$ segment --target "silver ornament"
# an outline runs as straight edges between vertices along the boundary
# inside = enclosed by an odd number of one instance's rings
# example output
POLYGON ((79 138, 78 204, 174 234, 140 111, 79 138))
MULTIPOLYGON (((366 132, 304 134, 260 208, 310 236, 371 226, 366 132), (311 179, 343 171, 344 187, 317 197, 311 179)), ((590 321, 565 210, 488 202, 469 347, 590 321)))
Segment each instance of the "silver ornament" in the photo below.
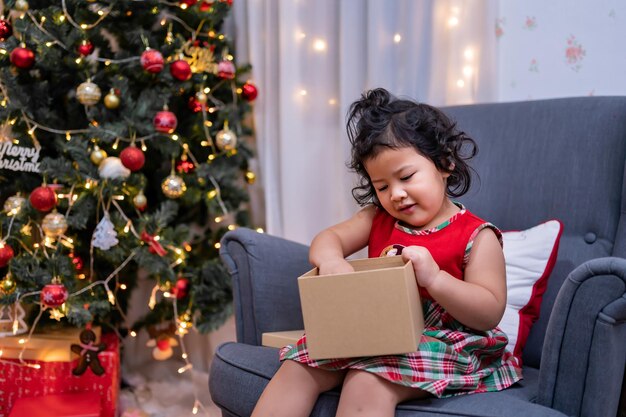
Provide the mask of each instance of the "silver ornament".
POLYGON ((10 216, 19 213, 20 209, 22 208, 25 201, 25 198, 20 195, 21 194, 16 194, 16 195, 9 197, 5 202, 3 207, 5 212, 10 216))
POLYGON ((179 176, 172 174, 164 179, 161 185, 162 190, 165 195, 169 198, 174 199, 181 197, 187 189, 183 179, 179 176))

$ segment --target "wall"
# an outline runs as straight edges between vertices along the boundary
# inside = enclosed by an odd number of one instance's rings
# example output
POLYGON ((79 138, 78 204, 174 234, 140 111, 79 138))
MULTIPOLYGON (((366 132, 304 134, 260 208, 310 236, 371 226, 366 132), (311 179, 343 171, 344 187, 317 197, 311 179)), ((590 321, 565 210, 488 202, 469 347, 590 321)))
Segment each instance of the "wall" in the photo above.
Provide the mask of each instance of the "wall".
POLYGON ((513 1, 504 0, 499 2, 498 17, 495 26, 498 47, 498 101, 512 101, 571 96, 602 95, 626 95, 626 2, 618 0, 557 0, 547 1, 541 0, 513 1))

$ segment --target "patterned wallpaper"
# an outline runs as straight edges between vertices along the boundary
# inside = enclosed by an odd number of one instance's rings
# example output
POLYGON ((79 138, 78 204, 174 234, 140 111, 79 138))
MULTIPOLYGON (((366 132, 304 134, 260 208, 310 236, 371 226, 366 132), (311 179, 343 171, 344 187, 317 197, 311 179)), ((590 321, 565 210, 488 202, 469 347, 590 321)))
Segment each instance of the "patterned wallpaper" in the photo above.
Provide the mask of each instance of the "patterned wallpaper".
POLYGON ((498 101, 511 101, 571 96, 598 95, 626 95, 626 0, 541 0, 513 1, 504 0, 499 2, 498 17, 495 24, 498 53, 498 101))

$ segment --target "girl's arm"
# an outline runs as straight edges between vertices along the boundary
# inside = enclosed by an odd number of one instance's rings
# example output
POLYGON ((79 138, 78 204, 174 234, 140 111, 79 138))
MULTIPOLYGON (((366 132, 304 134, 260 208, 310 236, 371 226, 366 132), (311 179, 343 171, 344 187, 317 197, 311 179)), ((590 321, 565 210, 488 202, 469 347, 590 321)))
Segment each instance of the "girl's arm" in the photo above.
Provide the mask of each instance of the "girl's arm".
POLYGON ((506 278, 504 257, 502 249, 494 232, 489 229, 484 229, 477 236, 474 241, 469 260, 464 272, 464 280, 457 279, 439 268, 426 248, 415 247, 405 248, 402 253, 403 257, 412 261, 416 274, 417 283, 426 288, 430 294, 444 309, 460 322, 467 326, 477 330, 490 330, 497 326, 501 319, 506 305, 506 278))
POLYGON ((345 257, 365 247, 368 243, 369 236, 374 215, 376 210, 375 206, 371 205, 364 208, 359 211, 349 219, 328 228, 319 233, 312 241, 309 253, 309 259, 311 263, 319 268, 319 275, 328 274, 350 272, 354 270, 345 259, 345 257))

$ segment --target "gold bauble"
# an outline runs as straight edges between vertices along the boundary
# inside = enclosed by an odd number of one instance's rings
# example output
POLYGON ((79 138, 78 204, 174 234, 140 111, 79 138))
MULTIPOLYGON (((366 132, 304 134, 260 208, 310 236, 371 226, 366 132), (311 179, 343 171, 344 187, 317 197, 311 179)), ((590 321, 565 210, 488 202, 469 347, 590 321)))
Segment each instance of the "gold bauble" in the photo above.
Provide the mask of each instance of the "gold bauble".
POLYGON ((202 91, 200 91, 195 94, 196 101, 197 100, 200 104, 204 104, 206 103, 208 98, 206 94, 202 91))
POLYGON ((104 97, 104 104, 107 109, 117 109, 119 106, 121 102, 120 97, 116 95, 113 89, 111 89, 109 93, 104 97))
POLYGON ((68 225, 65 216, 55 211, 54 211, 44 216, 42 223, 42 228, 46 237, 52 238, 56 238, 64 234, 68 227, 68 225))
POLYGON ((245 174, 245 178, 247 183, 252 185, 253 184, 255 183, 256 179, 256 175, 255 173, 251 171, 247 171, 245 174))
POLYGON ((181 177, 173 174, 164 179, 161 185, 162 190, 165 195, 169 198, 174 199, 178 198, 183 195, 186 190, 186 185, 181 177))
POLYGON ((90 158, 92 162, 96 165, 100 165, 100 164, 103 160, 107 158, 107 153, 96 145, 93 149, 90 155, 90 158))
POLYGON ((8 273, 0 282, 0 293, 5 294, 3 295, 8 295, 12 294, 15 290, 17 286, 17 284, 10 273, 8 273))
POLYGON ((80 103, 84 105, 89 106, 96 104, 100 99, 101 95, 101 91, 99 87, 94 83, 89 80, 80 84, 77 89, 76 94, 77 98, 80 103))
POLYGON ((226 127, 226 128, 218 132, 216 136, 216 144, 218 148, 222 150, 229 151, 235 148, 237 144, 237 136, 233 131, 226 127))
POLYGON ((9 215, 13 215, 18 213, 23 206, 25 201, 25 197, 24 199, 19 193, 15 195, 8 198, 5 202, 3 207, 5 212, 9 215))
POLYGON ((141 210, 147 206, 147 199, 142 190, 133 198, 133 203, 136 208, 141 210))
POLYGON ((16 0, 14 7, 16 10, 24 12, 28 11, 29 7, 29 3, 25 0, 16 0))

